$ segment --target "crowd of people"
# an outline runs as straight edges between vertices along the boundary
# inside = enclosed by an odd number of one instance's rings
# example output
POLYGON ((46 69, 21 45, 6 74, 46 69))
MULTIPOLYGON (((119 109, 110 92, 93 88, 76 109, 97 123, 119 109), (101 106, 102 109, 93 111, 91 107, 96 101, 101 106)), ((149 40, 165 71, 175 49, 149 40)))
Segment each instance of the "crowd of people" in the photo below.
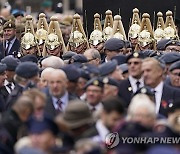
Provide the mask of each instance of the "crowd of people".
POLYGON ((177 29, 173 19, 173 15, 171 11, 166 11, 166 21, 164 21, 162 12, 157 13, 157 24, 156 28, 152 28, 149 13, 144 13, 140 18, 139 11, 136 7, 133 11, 129 32, 125 33, 122 21, 120 15, 112 16, 112 11, 108 10, 105 13, 106 17, 103 23, 98 12, 94 16, 94 29, 88 39, 83 28, 82 19, 79 14, 65 16, 61 15, 52 16, 48 22, 46 19, 46 14, 40 13, 37 20, 30 15, 24 15, 21 11, 17 11, 9 16, 5 14, 1 11, 0 18, 0 115, 0 154, 69 154, 73 153, 82 154, 137 154, 141 153, 150 154, 164 153, 162 154, 176 154, 180 153, 179 139, 176 144, 169 142, 162 144, 158 143, 130 144, 121 142, 122 137, 139 137, 154 138, 152 137, 164 138, 168 137, 180 139, 180 43, 177 29), (119 143, 114 148, 114 145, 118 139, 119 143))

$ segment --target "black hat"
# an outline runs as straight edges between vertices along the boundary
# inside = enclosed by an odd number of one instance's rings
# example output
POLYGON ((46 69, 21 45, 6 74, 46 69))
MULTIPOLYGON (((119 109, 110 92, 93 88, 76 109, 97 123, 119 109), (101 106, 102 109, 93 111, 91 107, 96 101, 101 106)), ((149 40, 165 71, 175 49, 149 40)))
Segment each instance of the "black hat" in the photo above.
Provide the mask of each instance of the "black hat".
POLYGON ((27 54, 29 55, 26 55, 20 58, 20 61, 23 62, 27 62, 27 61, 36 63, 37 65, 38 61, 38 60, 36 56, 31 54, 27 54))
POLYGON ((116 38, 110 38, 110 39, 106 41, 104 45, 105 49, 109 50, 110 51, 117 51, 123 48, 124 46, 124 41, 116 38))
POLYGON ((67 65, 61 68, 66 74, 69 81, 73 82, 77 82, 77 81, 80 76, 80 71, 72 64, 68 64, 70 65, 67 65))
POLYGON ((153 90, 151 90, 153 89, 147 86, 145 86, 140 88, 134 93, 134 97, 136 94, 145 94, 149 96, 154 96, 155 94, 153 90))
POLYGON ((170 40, 166 43, 166 47, 170 45, 180 46, 180 42, 175 40, 170 40))
POLYGON ((170 64, 175 62, 179 60, 180 58, 180 54, 177 52, 171 52, 167 53, 161 56, 159 59, 164 61, 166 64, 170 64))
POLYGON ((119 65, 119 67, 122 71, 123 74, 128 72, 128 67, 127 63, 126 63, 119 65))
POLYGON ((115 59, 118 63, 118 65, 120 65, 126 63, 126 59, 127 57, 125 55, 121 54, 118 55, 113 57, 112 58, 111 60, 115 59))
POLYGON ((159 41, 158 42, 156 48, 157 46, 157 50, 165 50, 166 46, 166 43, 170 41, 170 39, 163 39, 159 41))
POLYGON ((46 116, 42 116, 44 117, 38 119, 34 117, 31 118, 28 122, 28 128, 30 133, 37 134, 41 133, 48 130, 51 131, 55 136, 58 132, 58 128, 56 124, 53 120, 53 119, 50 118, 46 116))
POLYGON ((9 71, 15 71, 16 67, 18 66, 20 62, 19 59, 16 58, 11 55, 7 56, 0 61, 4 64, 6 64, 8 72, 9 71))
POLYGON ((73 58, 71 57, 75 55, 78 54, 72 51, 68 51, 66 52, 62 55, 62 59, 65 60, 69 60, 71 58, 73 58))
POLYGON ((87 58, 82 54, 77 54, 73 56, 72 55, 71 62, 77 63, 75 62, 80 63, 84 63, 88 62, 87 58))
POLYGON ((170 66, 169 71, 173 71, 175 69, 180 69, 180 60, 174 63, 170 66))
POLYGON ((130 61, 129 60, 129 59, 134 58, 138 58, 143 59, 144 58, 144 54, 141 52, 133 52, 135 53, 130 53, 132 54, 128 55, 126 62, 130 61))
POLYGON ((142 51, 142 52, 144 56, 144 58, 147 57, 153 57, 157 56, 157 55, 156 51, 152 50, 146 50, 142 51))
POLYGON ((7 68, 6 64, 0 63, 0 74, 4 73, 5 72, 7 68))
POLYGON ((108 77, 104 77, 102 80, 104 84, 112 85, 118 87, 119 87, 119 85, 118 81, 112 78, 108 77))
POLYGON ((38 64, 36 64, 32 62, 24 62, 20 63, 17 67, 15 71, 18 76, 28 79, 29 78, 31 78, 37 75, 38 75, 39 71, 39 69, 37 65, 38 64))
POLYGON ((113 61, 110 61, 106 63, 101 64, 99 67, 100 74, 101 76, 105 76, 111 73, 116 69, 117 65, 118 64, 116 60, 111 60, 113 61))
POLYGON ((97 86, 103 88, 104 86, 104 82, 103 84, 102 78, 98 77, 95 77, 93 78, 86 83, 85 88, 86 89, 90 86, 92 85, 97 86))

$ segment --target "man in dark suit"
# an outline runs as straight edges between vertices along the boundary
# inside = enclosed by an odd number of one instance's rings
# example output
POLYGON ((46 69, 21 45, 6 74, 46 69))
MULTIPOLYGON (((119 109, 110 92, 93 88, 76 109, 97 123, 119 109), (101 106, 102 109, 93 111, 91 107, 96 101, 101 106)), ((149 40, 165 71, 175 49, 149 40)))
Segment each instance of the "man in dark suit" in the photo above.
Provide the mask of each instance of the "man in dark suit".
POLYGON ((14 22, 10 20, 6 22, 3 27, 4 37, 5 40, 0 44, 0 59, 1 59, 8 55, 14 55, 14 57, 17 57, 17 55, 19 51, 20 47, 20 43, 18 39, 17 39, 15 35, 16 35, 16 26, 14 22))
POLYGON ((68 83, 67 77, 64 71, 63 71, 59 69, 55 69, 51 74, 48 81, 48 88, 43 92, 45 93, 47 97, 47 101, 45 109, 45 113, 49 114, 49 116, 54 117, 59 113, 63 112, 66 108, 69 102, 69 100, 76 99, 76 97, 74 97, 68 93, 67 88, 67 81, 68 83))
POLYGON ((120 81, 119 95, 125 102, 127 108, 131 100, 133 93, 134 93, 140 88, 144 86, 144 82, 143 81, 141 68, 142 62, 142 58, 144 57, 142 53, 138 53, 136 52, 131 54, 127 57, 128 69, 129 75, 128 79, 120 81))
POLYGON ((155 94, 156 112, 165 116, 167 116, 167 108, 172 105, 173 105, 173 102, 179 98, 180 94, 180 90, 173 88, 165 84, 164 83, 164 66, 157 60, 153 58, 147 58, 143 61, 142 66, 142 68, 144 80, 145 84, 149 86, 154 90, 155 94))

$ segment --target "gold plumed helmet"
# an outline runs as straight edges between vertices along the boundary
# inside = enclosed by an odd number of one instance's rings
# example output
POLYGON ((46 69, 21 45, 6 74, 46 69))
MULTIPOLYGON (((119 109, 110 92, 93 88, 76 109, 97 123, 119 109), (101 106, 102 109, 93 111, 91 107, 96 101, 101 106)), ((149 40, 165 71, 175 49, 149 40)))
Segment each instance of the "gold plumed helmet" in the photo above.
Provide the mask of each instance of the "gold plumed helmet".
POLYGON ((27 15, 26 18, 25 29, 25 33, 23 37, 21 39, 21 44, 22 48, 24 48, 26 50, 30 49, 32 47, 36 46, 36 40, 34 36, 35 36, 33 24, 33 20, 31 15, 27 15))
POLYGON ((97 12, 94 16, 94 29, 90 36, 89 42, 91 43, 89 44, 96 45, 104 41, 103 37, 101 24, 100 21, 100 16, 97 12))
POLYGON ((139 16, 139 11, 136 7, 134 10, 133 8, 133 15, 131 24, 128 34, 128 38, 137 38, 139 34, 140 30, 141 26, 140 28, 141 22, 139 16))
POLYGON ((116 15, 115 17, 114 15, 114 20, 113 27, 112 36, 113 38, 117 38, 123 40, 127 40, 125 32, 122 21, 121 20, 121 16, 120 15, 116 15))
POLYGON ((73 17, 73 23, 72 30, 70 35, 70 39, 69 39, 67 47, 69 51, 69 46, 72 46, 77 47, 86 42, 88 46, 88 41, 81 22, 80 16, 79 14, 75 14, 73 17))
POLYGON ((138 38, 138 44, 143 47, 144 47, 149 44, 152 43, 153 43, 154 39, 153 39, 154 37, 152 28, 150 20, 150 15, 148 13, 144 13, 142 17, 143 18, 142 21, 140 31, 138 38))
POLYGON ((104 39, 105 41, 111 38, 112 34, 113 26, 113 22, 112 11, 111 10, 107 10, 105 13, 106 15, 104 24, 103 33, 104 39))
POLYGON ((157 24, 157 28, 154 32, 154 37, 156 41, 157 42, 164 38, 164 28, 165 24, 164 26, 163 14, 160 12, 157 13, 158 18, 157 21, 158 19, 157 24))
MULTIPOLYGON (((60 46, 61 45, 62 45, 62 49, 64 53, 66 50, 66 49, 62 35, 62 32, 61 32, 57 17, 53 16, 50 18, 50 22, 48 32, 47 38, 45 42, 46 49, 47 47, 49 50, 53 50, 60 46)), ((43 55, 45 56, 45 52, 43 55)))
POLYGON ((178 39, 178 36, 175 26, 172 15, 172 11, 167 11, 166 14, 166 19, 164 32, 166 40, 167 39, 178 39))
POLYGON ((46 39, 48 31, 48 24, 46 20, 46 15, 44 13, 40 13, 39 15, 39 19, 37 25, 36 37, 38 42, 38 45, 40 45, 44 43, 46 39))

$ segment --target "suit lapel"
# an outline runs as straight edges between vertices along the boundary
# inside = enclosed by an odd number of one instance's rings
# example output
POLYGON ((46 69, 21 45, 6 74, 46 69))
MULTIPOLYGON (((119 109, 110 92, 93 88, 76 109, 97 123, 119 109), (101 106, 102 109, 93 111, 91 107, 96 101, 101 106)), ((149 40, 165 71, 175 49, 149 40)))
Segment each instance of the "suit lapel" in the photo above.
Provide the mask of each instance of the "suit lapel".
POLYGON ((8 54, 13 54, 13 55, 17 53, 19 49, 19 41, 16 39, 18 38, 16 38, 8 54))

